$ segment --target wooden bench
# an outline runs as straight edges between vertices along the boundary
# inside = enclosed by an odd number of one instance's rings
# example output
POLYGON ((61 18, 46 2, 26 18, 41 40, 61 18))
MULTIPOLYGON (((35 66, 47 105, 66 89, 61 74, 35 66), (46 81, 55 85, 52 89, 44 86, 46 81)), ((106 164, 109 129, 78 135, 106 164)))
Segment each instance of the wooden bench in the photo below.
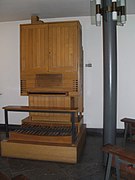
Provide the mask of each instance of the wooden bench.
POLYGON ((129 140, 132 141, 133 141, 133 135, 135 135, 135 119, 128 118, 125 118, 121 119, 121 122, 124 122, 125 129, 124 132, 124 145, 127 139, 127 135, 129 134, 129 140))
POLYGON ((106 144, 108 145, 103 146, 102 151, 108 154, 108 157, 106 167, 105 176, 105 180, 109 180, 111 169, 111 167, 115 167, 116 168, 116 172, 117 180, 120 180, 120 170, 125 171, 128 173, 133 175, 135 180, 135 153, 128 150, 124 148, 116 146, 117 145, 106 144))

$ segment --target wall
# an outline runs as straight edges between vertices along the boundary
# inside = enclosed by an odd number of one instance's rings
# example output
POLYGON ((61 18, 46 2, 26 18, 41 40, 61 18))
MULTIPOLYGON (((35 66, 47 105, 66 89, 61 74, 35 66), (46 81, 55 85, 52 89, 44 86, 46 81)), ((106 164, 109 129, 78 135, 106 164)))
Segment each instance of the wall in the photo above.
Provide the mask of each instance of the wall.
POLYGON ((118 27, 118 127, 123 127, 120 121, 119 120, 125 117, 135 118, 135 84, 134 80, 135 74, 135 22, 135 15, 131 15, 127 17, 127 22, 125 26, 123 27, 118 27))
MULTIPOLYGON (((19 80, 20 76, 19 54, 20 50, 19 49, 19 42, 20 44, 19 37, 19 23, 21 22, 7 22, 5 23, 0 23, 0 41, 1 39, 0 48, 0 74, 0 93, 2 93, 2 95, 0 97, 0 108, 1 108, 6 105, 27 104, 27 98, 25 97, 21 97, 20 94, 20 84, 19 80)), ((11 124, 17 123, 21 124, 20 119, 25 116, 19 114, 19 116, 20 118, 18 118, 18 113, 10 113, 9 119, 11 124)), ((4 114, 3 110, 0 110, 0 123, 3 123, 4 121, 4 114)))
MULTIPOLYGON (((102 51, 102 27, 98 27, 90 25, 90 17, 78 17, 76 18, 71 18, 49 19, 43 21, 52 21, 75 20, 80 20, 81 24, 82 24, 84 57, 84 107, 85 109, 84 114, 84 118, 85 122, 89 128, 103 128, 103 95, 103 68, 102 51), (91 63, 93 67, 85 67, 85 63, 91 63)), ((0 97, 0 108, 6 105, 27 105, 27 97, 20 96, 20 66, 19 57, 20 52, 19 25, 24 23, 28 23, 30 21, 19 21, 17 22, 10 22, 0 23, 0 60, 1 64, 0 69, 0 93, 3 93, 0 97)), ((123 128, 123 124, 119 120, 121 118, 126 116, 131 117, 135 117, 134 109, 135 103, 134 99, 135 95, 135 86, 133 82, 135 61, 134 60, 133 51, 135 39, 135 35, 134 30, 135 26, 132 22, 135 20, 135 16, 131 15, 128 17, 128 21, 124 27, 118 27, 118 90, 118 128, 123 128)), ((10 113, 9 119, 11 124, 20 124, 23 117, 28 114, 16 113, 10 113)), ((4 113, 2 109, 0 109, 0 123, 4 123, 4 113)))

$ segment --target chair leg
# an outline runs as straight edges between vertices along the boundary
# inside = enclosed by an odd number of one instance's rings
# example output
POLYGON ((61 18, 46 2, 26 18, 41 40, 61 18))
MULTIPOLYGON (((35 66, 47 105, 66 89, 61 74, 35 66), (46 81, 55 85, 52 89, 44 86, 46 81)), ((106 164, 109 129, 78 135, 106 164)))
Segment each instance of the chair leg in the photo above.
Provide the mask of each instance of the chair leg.
POLYGON ((129 124, 129 131, 130 139, 130 143, 133 139, 132 134, 132 124, 129 124))
POLYGON ((129 125, 129 124, 125 122, 125 126, 124 137, 124 147, 125 145, 127 136, 129 125))
POLYGON ((109 180, 111 168, 112 162, 112 154, 109 153, 108 156, 107 163, 106 167, 104 180, 109 180))
POLYGON ((120 180, 120 168, 119 157, 117 156, 115 156, 115 162, 116 170, 116 174, 117 180, 120 180))

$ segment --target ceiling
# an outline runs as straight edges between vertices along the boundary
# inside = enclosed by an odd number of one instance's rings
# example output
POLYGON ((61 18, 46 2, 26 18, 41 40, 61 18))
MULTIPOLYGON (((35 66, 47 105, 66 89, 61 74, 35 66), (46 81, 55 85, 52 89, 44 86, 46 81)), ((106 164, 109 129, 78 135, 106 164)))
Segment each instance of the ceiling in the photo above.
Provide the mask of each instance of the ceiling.
MULTIPOLYGON (((13 21, 28 20, 33 15, 37 15, 41 18, 40 19, 50 18, 61 17, 66 17, 85 16, 89 16, 90 14, 90 0, 0 0, 0 22, 13 21)), ((135 0, 127 0, 127 14, 135 14, 135 0)))

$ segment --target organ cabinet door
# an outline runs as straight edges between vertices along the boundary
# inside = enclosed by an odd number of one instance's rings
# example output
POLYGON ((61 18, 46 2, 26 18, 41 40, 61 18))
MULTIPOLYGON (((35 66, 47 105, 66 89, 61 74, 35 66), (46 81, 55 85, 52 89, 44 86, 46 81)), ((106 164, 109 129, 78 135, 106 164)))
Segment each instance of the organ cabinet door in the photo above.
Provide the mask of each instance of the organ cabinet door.
POLYGON ((20 41, 21 45, 21 72, 29 73, 36 72, 48 71, 48 26, 47 24, 44 24, 40 25, 22 25, 21 28, 21 37, 20 41))
POLYGON ((64 22, 62 23, 55 23, 49 24, 49 71, 51 71, 56 72, 54 71, 60 72, 64 71, 65 72, 70 72, 77 71, 78 52, 78 39, 80 38, 80 34, 78 34, 79 24, 79 22, 64 22))

